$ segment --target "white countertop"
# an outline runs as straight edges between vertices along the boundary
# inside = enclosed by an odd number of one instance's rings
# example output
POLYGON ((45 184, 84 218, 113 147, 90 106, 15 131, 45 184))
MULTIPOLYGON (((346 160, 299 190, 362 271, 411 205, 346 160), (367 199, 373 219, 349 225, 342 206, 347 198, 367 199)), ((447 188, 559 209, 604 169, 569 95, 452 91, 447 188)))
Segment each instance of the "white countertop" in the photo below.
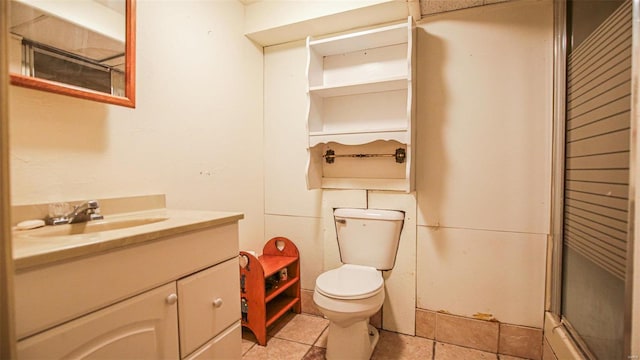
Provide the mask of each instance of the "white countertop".
POLYGON ((52 230, 65 232, 65 228, 70 233, 80 231, 89 223, 83 223, 68 225, 47 226, 31 230, 14 230, 12 239, 14 264, 17 271, 81 257, 94 255, 99 253, 154 240, 169 236, 220 225, 235 222, 244 218, 243 213, 228 212, 158 209, 107 215, 104 220, 95 220, 94 223, 105 222, 114 222, 141 219, 167 219, 147 224, 120 229, 70 235, 48 235, 52 230))

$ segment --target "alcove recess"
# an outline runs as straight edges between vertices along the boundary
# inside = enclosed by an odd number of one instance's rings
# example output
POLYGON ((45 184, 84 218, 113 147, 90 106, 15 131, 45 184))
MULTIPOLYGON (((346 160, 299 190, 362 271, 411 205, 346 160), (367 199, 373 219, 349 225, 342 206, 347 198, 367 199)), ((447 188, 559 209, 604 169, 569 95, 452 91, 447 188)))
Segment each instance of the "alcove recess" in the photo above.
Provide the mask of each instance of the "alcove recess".
POLYGON ((401 23, 383 26, 336 36, 317 39, 307 37, 308 119, 308 143, 307 185, 309 189, 322 188, 388 190, 411 192, 414 187, 414 169, 415 77, 415 25, 410 17, 401 23))

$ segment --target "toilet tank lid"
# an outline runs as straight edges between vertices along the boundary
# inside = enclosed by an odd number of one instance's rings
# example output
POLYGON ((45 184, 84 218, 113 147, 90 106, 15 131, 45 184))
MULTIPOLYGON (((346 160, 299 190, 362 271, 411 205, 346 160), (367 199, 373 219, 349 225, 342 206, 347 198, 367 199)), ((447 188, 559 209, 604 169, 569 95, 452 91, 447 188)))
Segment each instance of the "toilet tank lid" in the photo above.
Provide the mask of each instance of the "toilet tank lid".
POLYGON ((334 216, 344 218, 376 219, 381 220, 404 220, 404 212, 392 210, 372 209, 344 208, 338 208, 334 210, 334 216))

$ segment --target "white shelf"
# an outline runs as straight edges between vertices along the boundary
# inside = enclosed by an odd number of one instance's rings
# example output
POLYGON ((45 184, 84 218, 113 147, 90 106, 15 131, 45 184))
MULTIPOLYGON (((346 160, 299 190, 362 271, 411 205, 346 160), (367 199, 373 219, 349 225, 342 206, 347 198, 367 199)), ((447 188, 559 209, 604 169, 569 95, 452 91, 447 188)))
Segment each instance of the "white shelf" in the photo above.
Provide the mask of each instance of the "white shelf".
POLYGON ((325 144, 330 142, 334 142, 346 145, 354 145, 367 144, 378 140, 395 141, 405 144, 409 143, 409 133, 407 129, 386 129, 382 130, 353 131, 335 132, 309 132, 309 146, 312 147, 321 144, 325 144))
POLYGON ((414 164, 412 160, 414 149, 412 145, 415 136, 413 130, 415 107, 413 101, 415 93, 414 71, 415 48, 414 44, 415 30, 410 16, 406 22, 322 39, 307 39, 308 61, 307 66, 308 88, 308 108, 307 121, 309 132, 307 178, 308 188, 362 189, 391 190, 409 192, 413 190, 414 164), (353 154, 358 156, 343 156, 329 162, 325 161, 325 152, 330 150, 340 154, 353 154), (406 150, 406 156, 401 163, 386 155, 392 154, 400 148, 406 150), (381 156, 363 156, 359 155, 385 155, 381 156))
POLYGON ((409 32, 407 28, 407 23, 402 23, 378 28, 329 38, 310 41, 309 46, 313 51, 322 56, 334 55, 361 50, 389 46, 408 42, 409 32))
POLYGON ((359 82, 355 83, 324 86, 316 86, 309 89, 310 94, 322 97, 331 97, 380 92, 407 89, 409 79, 405 76, 385 79, 374 80, 369 82, 359 82))

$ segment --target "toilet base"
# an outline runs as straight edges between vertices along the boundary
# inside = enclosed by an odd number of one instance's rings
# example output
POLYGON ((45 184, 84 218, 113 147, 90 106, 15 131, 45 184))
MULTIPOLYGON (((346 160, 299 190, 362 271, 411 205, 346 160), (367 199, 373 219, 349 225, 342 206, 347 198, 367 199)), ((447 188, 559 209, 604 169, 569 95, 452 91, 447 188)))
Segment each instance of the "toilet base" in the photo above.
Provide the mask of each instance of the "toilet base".
POLYGON ((377 329, 369 324, 369 318, 357 322, 347 327, 341 327, 332 322, 329 324, 326 354, 326 360, 338 360, 342 359, 359 360, 369 360, 379 339, 379 333, 377 329))

